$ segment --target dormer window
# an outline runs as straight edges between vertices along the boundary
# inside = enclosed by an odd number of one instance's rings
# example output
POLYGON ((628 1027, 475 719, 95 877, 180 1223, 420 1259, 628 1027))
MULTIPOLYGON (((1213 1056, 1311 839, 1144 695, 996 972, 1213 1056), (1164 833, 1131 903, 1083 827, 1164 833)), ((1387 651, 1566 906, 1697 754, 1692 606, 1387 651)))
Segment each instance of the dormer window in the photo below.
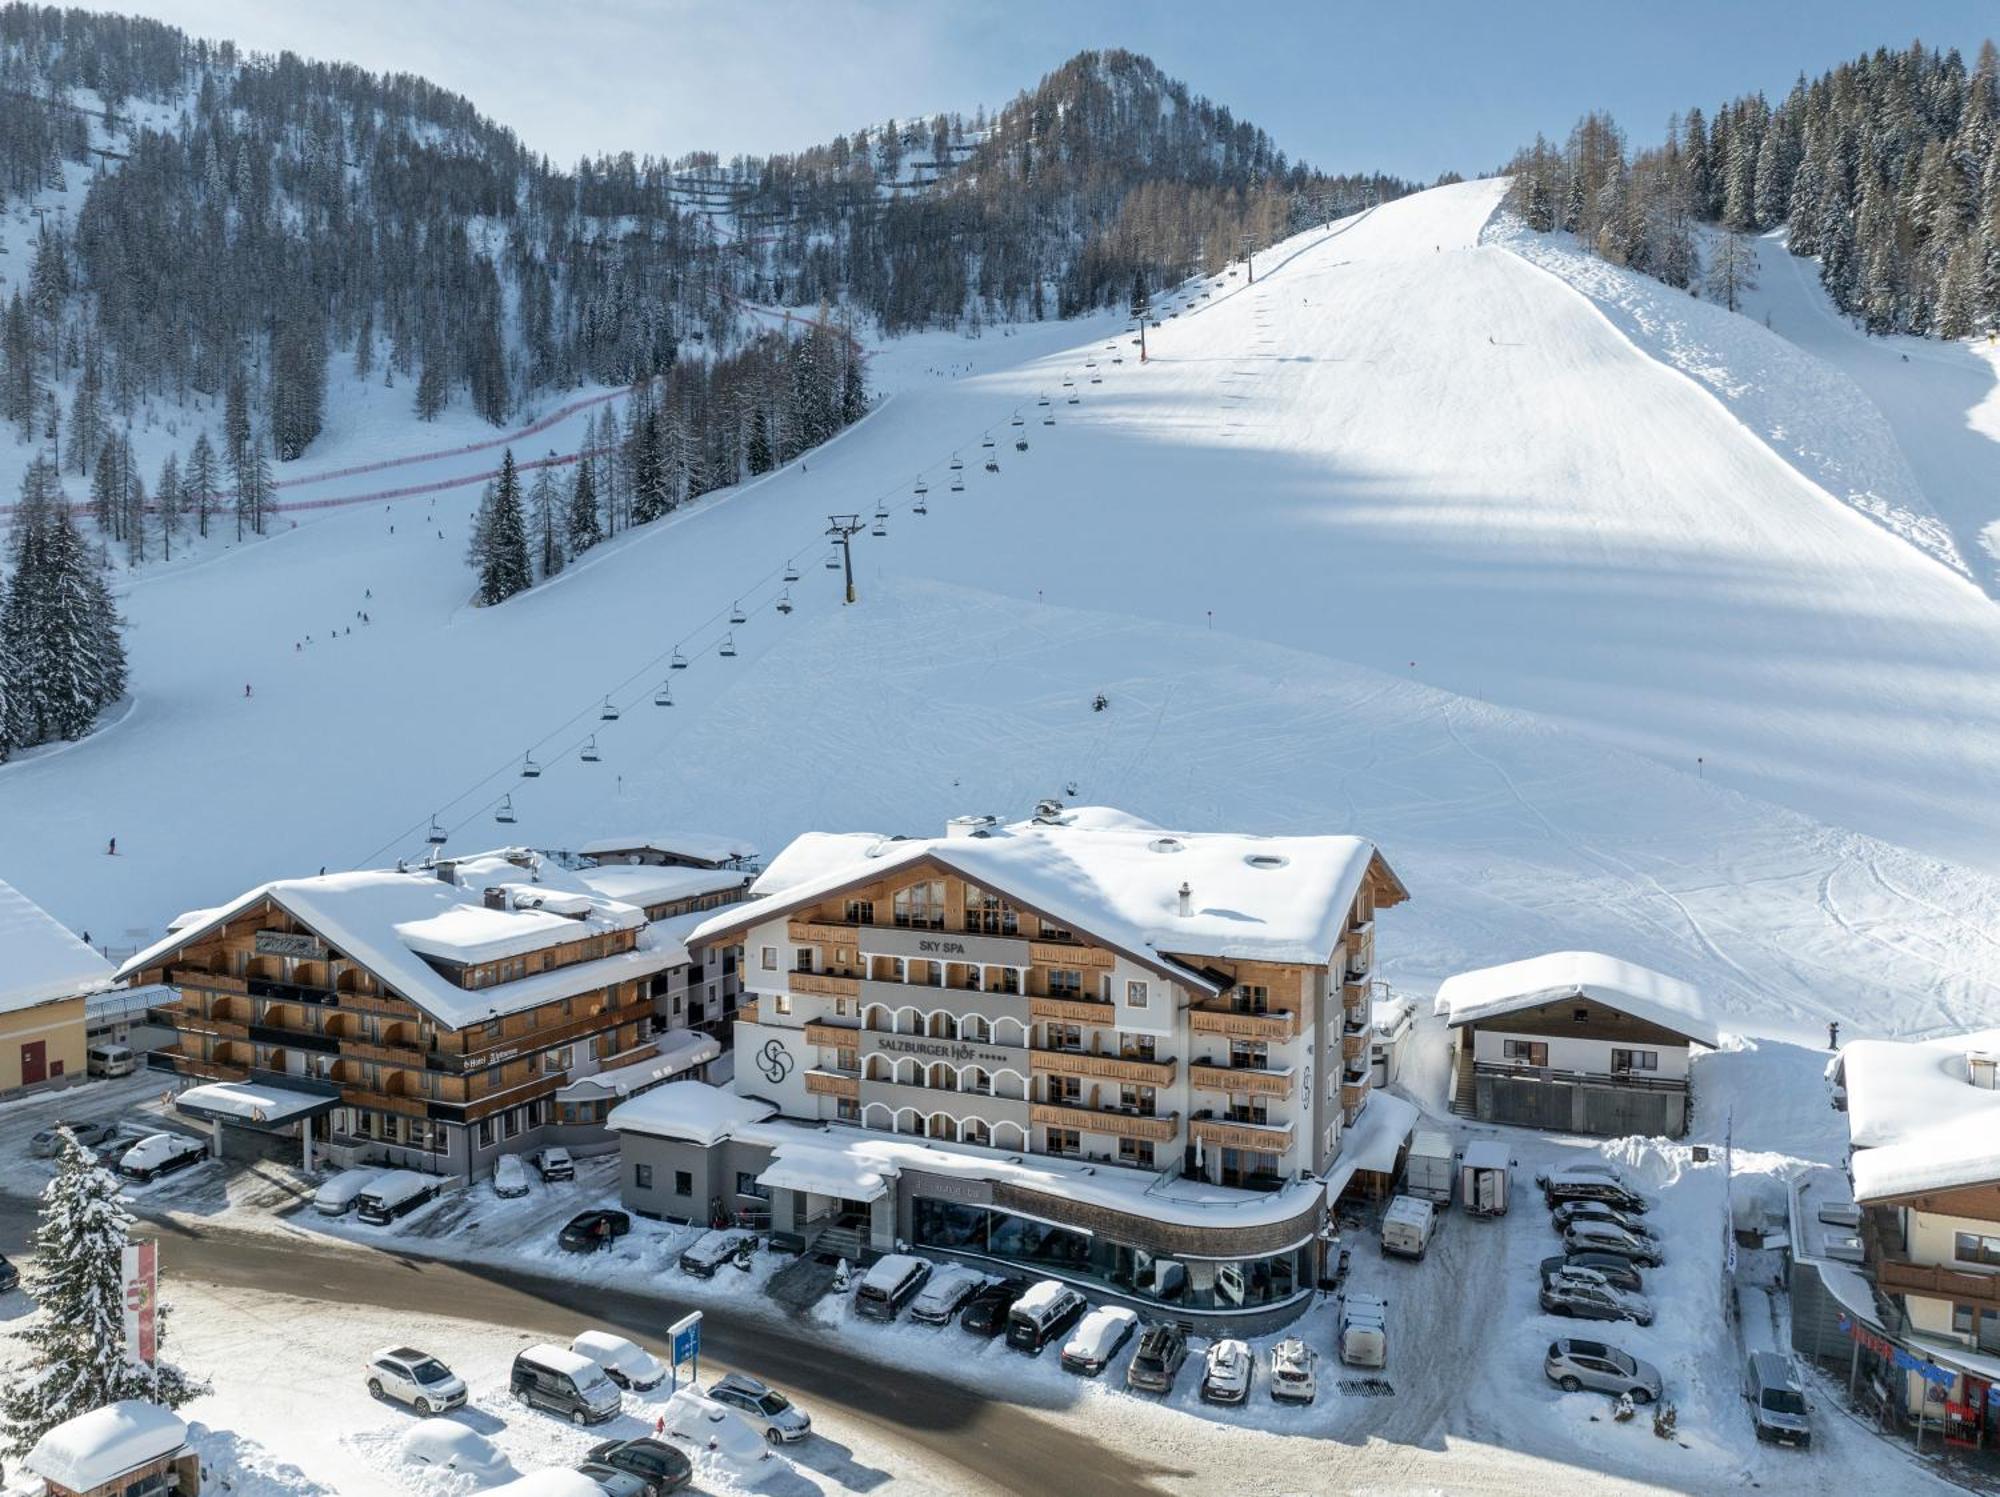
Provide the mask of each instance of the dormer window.
POLYGON ((1578 1007, 1573 1009, 1573 1021, 1579 1023, 1586 1023, 1589 1019, 1589 1011, 1587 1007, 1578 1007))

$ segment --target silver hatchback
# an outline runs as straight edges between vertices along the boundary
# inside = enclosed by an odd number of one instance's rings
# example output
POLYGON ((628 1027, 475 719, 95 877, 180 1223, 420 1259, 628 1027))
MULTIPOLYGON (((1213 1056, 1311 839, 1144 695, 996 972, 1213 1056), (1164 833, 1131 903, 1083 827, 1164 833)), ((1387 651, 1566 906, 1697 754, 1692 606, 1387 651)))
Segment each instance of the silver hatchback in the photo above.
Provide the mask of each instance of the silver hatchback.
POLYGON ((1551 1343, 1545 1358, 1545 1376, 1569 1393, 1589 1389, 1617 1396, 1630 1394, 1635 1405, 1657 1401, 1663 1394, 1663 1382, 1657 1368, 1605 1343, 1564 1337, 1551 1343))

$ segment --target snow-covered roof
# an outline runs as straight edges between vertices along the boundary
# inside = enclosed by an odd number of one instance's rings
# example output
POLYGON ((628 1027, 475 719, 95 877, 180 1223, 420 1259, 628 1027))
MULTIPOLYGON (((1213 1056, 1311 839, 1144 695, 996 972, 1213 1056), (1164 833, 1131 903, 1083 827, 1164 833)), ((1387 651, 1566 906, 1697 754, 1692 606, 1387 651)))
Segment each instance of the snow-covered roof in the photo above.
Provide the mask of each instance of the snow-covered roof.
POLYGON ((754 859, 757 855, 757 846, 743 838, 698 831, 670 831, 641 835, 616 836, 594 839, 575 849, 581 856, 598 858, 633 853, 650 853, 718 864, 734 860, 754 859))
POLYGON ((186 1424, 169 1410, 142 1400, 121 1400, 60 1423, 43 1435, 23 1462, 29 1471, 42 1479, 78 1492, 101 1486, 152 1461, 175 1453, 186 1441, 186 1424))
POLYGON ((751 888, 759 900, 718 912, 694 931, 691 944, 703 944, 844 888, 926 860, 1143 960, 1171 960, 1177 956, 1302 963, 1324 962, 1338 944, 1356 893, 1372 866, 1381 873, 1395 900, 1403 891, 1370 842, 1350 836, 1271 836, 1163 831, 1106 808, 1083 808, 1057 817, 982 828, 977 834, 920 839, 885 839, 869 834, 806 833, 785 849, 751 888), (1190 890, 1191 914, 1179 914, 1181 886, 1190 890))
POLYGON ((602 865, 578 870, 575 875, 586 887, 607 898, 643 908, 741 888, 749 883, 751 875, 743 869, 693 867, 676 864, 639 864, 602 865))
POLYGON ((593 893, 562 868, 526 854, 496 853, 407 869, 369 870, 276 881, 258 886, 135 955, 118 971, 121 978, 163 963, 173 952, 267 899, 336 950, 447 1026, 461 1027, 667 969, 687 960, 683 945, 655 938, 641 910, 593 893), (636 949, 477 989, 460 988, 425 959, 471 965, 620 930, 640 930, 636 949), (507 889, 508 909, 486 908, 487 888, 507 889), (550 912, 550 902, 584 912, 577 918, 550 912))
POLYGON ((1371 1006, 1371 1025, 1377 1033, 1386 1036, 1392 1036, 1400 1030, 1406 1030, 1413 1024, 1415 1015, 1415 1001, 1409 997, 1396 996, 1374 1000, 1371 1006))
POLYGON ((1460 1156, 1460 1162, 1463 1166, 1479 1169, 1507 1169, 1511 1167, 1511 1152, 1507 1144, 1497 1139, 1482 1139, 1469 1142, 1460 1156))
POLYGON ((100 990, 112 982, 113 965, 36 904, 7 883, 0 880, 0 1012, 11 1012, 100 990))
POLYGON ((1372 1091, 1358 1119, 1341 1134, 1337 1158, 1325 1178, 1324 1190, 1329 1205, 1338 1201, 1357 1171, 1388 1175, 1394 1171, 1400 1151, 1413 1132, 1421 1113, 1416 1105, 1403 1097, 1385 1091, 1372 1091))
POLYGON ((2000 1091, 1971 1084, 1969 1055, 2000 1056, 2000 1028, 1922 1041, 1862 1040, 1848 1043, 1840 1053, 1852 1153, 1850 1165, 1857 1201, 1875 1200, 2000 1181, 2000 1091))
POLYGON ((669 1032, 643 1051, 568 1083, 555 1094, 559 1102, 627 1097, 718 1057, 722 1046, 714 1037, 694 1030, 683 1029, 669 1032))
MULTIPOLYGON (((1190 1179, 1161 1180, 1158 1172, 876 1131, 838 1123, 804 1124, 777 1117, 772 1105, 697 1081, 668 1082, 618 1105, 605 1120, 608 1129, 696 1142, 707 1148, 726 1139, 771 1148, 775 1165, 803 1180, 816 1173, 822 1181, 863 1182, 870 1174, 885 1180, 906 1170, 1005 1184, 1083 1204, 1182 1225, 1256 1226, 1291 1220, 1304 1210, 1319 1183, 1308 1179, 1269 1193, 1250 1192, 1190 1179)), ((1371 1097, 1369 1113, 1384 1099, 1409 1108, 1400 1098, 1371 1097)))
POLYGON ((577 1470, 551 1467, 531 1473, 487 1490, 484 1497, 603 1497, 604 1489, 590 1476, 577 1470))
POLYGON ((1572 997, 1589 997, 1631 1017, 1652 1023, 1712 1048, 1719 1044, 1719 1035, 1700 993, 1691 984, 1628 961, 1594 952, 1559 952, 1456 975, 1439 986, 1436 1005, 1454 1027, 1572 997))
POLYGON ((330 1109, 339 1103, 338 1095, 283 1088, 266 1082, 245 1080, 209 1083, 189 1088, 175 1096, 176 1109, 196 1116, 228 1118, 272 1126, 330 1109))

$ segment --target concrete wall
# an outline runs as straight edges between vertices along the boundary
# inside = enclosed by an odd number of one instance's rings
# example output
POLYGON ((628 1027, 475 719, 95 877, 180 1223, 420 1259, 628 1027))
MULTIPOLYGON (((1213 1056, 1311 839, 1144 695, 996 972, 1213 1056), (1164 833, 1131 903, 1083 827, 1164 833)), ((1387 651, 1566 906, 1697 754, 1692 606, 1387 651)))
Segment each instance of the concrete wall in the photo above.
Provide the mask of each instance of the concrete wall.
POLYGON ((1979 1265, 1962 1263, 1956 1260, 1954 1238, 1957 1232, 1969 1232, 1991 1237, 2000 1237, 2000 1222, 1970 1218, 1912 1209, 1905 1213, 1905 1228, 1908 1256, 1911 1262, 1926 1265, 1939 1265, 1965 1272, 1976 1273, 1987 1271, 1979 1265))
MULTIPOLYGON (((729 1140, 713 1148, 633 1133, 620 1134, 620 1189, 622 1202, 630 1211, 652 1217, 707 1224, 712 1203, 719 1197, 726 1211, 753 1204, 735 1197, 735 1182, 738 1172, 759 1173, 770 1163, 769 1149, 729 1140), (641 1166, 651 1168, 651 1186, 640 1185, 641 1166), (688 1175, 688 1189, 679 1190, 679 1173, 688 1175)), ((778 1222, 781 1231, 789 1224, 778 1222)))
POLYGON ((44 1049, 46 1075, 38 1085, 59 1084, 84 1079, 86 1042, 85 999, 80 996, 0 1014, 0 1094, 23 1088, 23 1048, 40 1042, 44 1049))
POLYGON ((1505 1041, 1512 1039, 1548 1044, 1548 1065, 1554 1069, 1610 1075, 1613 1049, 1653 1050, 1658 1056, 1658 1070, 1642 1073, 1663 1080, 1685 1079, 1689 1073, 1689 1053, 1687 1045, 1667 1046, 1636 1040, 1599 1040, 1532 1034, 1509 1034, 1474 1028, 1474 1060, 1499 1065, 1512 1064, 1505 1056, 1505 1041))

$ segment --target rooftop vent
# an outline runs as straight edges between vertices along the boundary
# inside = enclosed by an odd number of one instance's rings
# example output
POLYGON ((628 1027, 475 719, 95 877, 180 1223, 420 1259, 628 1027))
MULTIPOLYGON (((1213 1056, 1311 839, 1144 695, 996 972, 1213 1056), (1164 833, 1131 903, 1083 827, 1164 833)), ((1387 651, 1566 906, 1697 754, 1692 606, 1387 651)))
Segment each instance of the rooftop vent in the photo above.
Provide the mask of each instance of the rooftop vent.
POLYGON ((1045 798, 1036 803, 1033 819, 1040 824, 1059 824, 1063 819, 1065 807, 1061 800, 1053 798, 1045 798))
POLYGON ((456 884, 456 862, 449 860, 439 860, 434 865, 435 876, 440 881, 449 884, 456 884))
POLYGON ((947 822, 945 835, 949 839, 986 836, 998 823, 997 816, 986 814, 970 814, 953 817, 947 822))
POLYGON ((1266 870, 1280 869, 1288 864, 1289 859, 1284 856, 1275 854, 1249 854, 1244 857, 1245 864, 1253 869, 1266 870))
POLYGON ((1974 1051, 1967 1054, 1968 1080, 1972 1086, 1989 1090, 2000 1090, 2000 1053, 1989 1051, 1974 1051))
POLYGON ((1163 836, 1154 839, 1148 843, 1149 849, 1155 853, 1166 854, 1177 853, 1185 849, 1185 845, 1180 839, 1170 836, 1163 836))
POLYGON ((490 886, 483 889, 483 904, 486 909, 504 911, 509 908, 507 892, 504 887, 490 886))
POLYGON ((1178 889, 1178 912, 1181 917, 1190 917, 1193 913, 1192 891, 1190 886, 1185 880, 1178 889))

